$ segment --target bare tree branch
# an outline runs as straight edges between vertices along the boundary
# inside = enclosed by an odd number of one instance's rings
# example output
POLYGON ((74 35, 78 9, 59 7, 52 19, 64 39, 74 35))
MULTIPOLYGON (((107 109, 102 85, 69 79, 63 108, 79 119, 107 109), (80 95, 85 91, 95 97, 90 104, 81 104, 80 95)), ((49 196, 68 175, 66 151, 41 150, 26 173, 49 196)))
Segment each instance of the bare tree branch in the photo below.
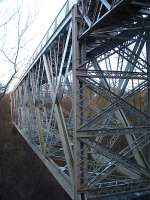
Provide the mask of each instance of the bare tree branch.
MULTIPOLYGON (((14 78, 15 78, 18 71, 17 69, 19 61, 20 51, 24 48, 22 47, 26 45, 24 44, 22 44, 24 40, 24 37, 29 27, 33 21, 30 22, 28 17, 23 27, 22 28, 21 15, 21 9, 19 6, 17 9, 17 15, 16 13, 9 18, 3 25, 4 26, 8 23, 9 23, 11 19, 15 16, 17 16, 17 32, 16 39, 17 37, 17 42, 14 49, 13 48, 14 53, 13 54, 11 49, 11 55, 9 55, 8 50, 7 48, 5 51, 4 45, 1 49, 0 47, 0 53, 2 53, 2 54, 11 66, 14 72, 13 73, 5 85, 0 85, 0 102, 5 95, 7 91, 10 84, 14 78)), ((1 24, 0 26, 1 28, 1 24)))
POLYGON ((3 49, 0 49, 0 51, 5 57, 8 61, 9 62, 14 65, 14 63, 9 57, 3 49))
POLYGON ((3 97, 4 97, 9 86, 9 85, 15 76, 16 74, 16 73, 15 71, 5 86, 2 86, 1 90, 0 91, 1 92, 0 95, 0 101, 1 101, 3 97))
MULTIPOLYGON (((4 23, 0 24, 0 28, 4 27, 6 25, 16 16, 17 12, 16 12, 12 14, 4 23)), ((1 2, 1 1, 0 0, 0 2, 1 2)))

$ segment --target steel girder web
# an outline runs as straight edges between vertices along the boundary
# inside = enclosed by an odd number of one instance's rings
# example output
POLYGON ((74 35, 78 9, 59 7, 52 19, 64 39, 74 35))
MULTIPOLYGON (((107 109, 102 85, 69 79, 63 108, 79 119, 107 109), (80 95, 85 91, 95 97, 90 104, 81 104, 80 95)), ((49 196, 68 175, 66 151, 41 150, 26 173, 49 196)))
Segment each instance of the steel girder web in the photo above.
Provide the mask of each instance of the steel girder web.
POLYGON ((78 10, 74 13, 73 42, 73 55, 74 101, 75 133, 74 132, 75 144, 75 177, 76 185, 75 189, 79 191, 82 199, 94 198, 102 196, 135 191, 149 189, 150 185, 150 179, 149 174, 150 162, 148 156, 148 152, 150 141, 150 137, 149 130, 150 126, 148 109, 149 105, 148 73, 149 65, 148 57, 149 37, 149 14, 145 11, 149 8, 149 4, 135 1, 85 1, 78 2, 78 10))

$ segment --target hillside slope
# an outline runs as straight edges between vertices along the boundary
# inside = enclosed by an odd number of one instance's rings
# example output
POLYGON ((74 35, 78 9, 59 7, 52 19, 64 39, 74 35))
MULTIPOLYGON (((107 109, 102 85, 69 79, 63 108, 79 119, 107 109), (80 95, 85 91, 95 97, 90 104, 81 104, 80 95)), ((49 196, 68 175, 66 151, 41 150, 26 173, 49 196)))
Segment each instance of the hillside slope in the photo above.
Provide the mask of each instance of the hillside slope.
POLYGON ((9 97, 5 97, 1 103, 0 101, 0 200, 34 200, 32 199, 41 200, 68 200, 70 199, 46 168, 41 162, 37 156, 33 153, 31 149, 26 143, 22 137, 12 125, 10 118, 9 97))

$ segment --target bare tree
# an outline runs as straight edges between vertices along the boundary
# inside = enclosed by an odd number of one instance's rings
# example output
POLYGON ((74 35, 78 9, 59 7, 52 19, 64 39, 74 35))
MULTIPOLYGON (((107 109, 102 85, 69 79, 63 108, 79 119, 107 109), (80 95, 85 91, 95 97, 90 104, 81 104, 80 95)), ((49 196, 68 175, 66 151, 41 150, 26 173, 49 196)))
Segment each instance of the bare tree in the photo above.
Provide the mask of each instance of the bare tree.
POLYGON ((0 28, 4 28, 5 26, 9 26, 9 23, 13 20, 17 21, 16 22, 16 26, 15 31, 16 32, 15 36, 16 40, 16 45, 15 43, 14 47, 9 49, 8 46, 6 44, 6 38, 4 39, 2 47, 0 48, 0 52, 7 62, 12 70, 12 74, 11 75, 8 79, 8 81, 4 84, 1 83, 0 86, 0 102, 5 95, 8 89, 10 84, 15 77, 18 72, 18 66, 20 62, 20 56, 22 60, 25 58, 21 57, 21 51, 23 51, 26 45, 25 36, 29 27, 33 21, 34 17, 27 17, 26 20, 25 19, 22 26, 22 10, 20 5, 19 8, 16 9, 16 13, 15 11, 4 23, 0 25, 0 28))

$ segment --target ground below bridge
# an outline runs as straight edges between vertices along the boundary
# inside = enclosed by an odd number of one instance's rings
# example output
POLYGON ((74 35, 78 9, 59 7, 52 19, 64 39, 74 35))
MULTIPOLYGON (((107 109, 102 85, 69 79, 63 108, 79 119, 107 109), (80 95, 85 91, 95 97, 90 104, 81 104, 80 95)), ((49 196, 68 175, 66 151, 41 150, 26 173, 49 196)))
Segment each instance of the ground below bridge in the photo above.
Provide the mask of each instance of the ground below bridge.
POLYGON ((60 186, 35 154, 27 144, 22 137, 12 125, 11 122, 10 115, 9 98, 5 97, 1 103, 0 101, 0 200, 34 200, 32 199, 41 200, 71 200, 60 186))

